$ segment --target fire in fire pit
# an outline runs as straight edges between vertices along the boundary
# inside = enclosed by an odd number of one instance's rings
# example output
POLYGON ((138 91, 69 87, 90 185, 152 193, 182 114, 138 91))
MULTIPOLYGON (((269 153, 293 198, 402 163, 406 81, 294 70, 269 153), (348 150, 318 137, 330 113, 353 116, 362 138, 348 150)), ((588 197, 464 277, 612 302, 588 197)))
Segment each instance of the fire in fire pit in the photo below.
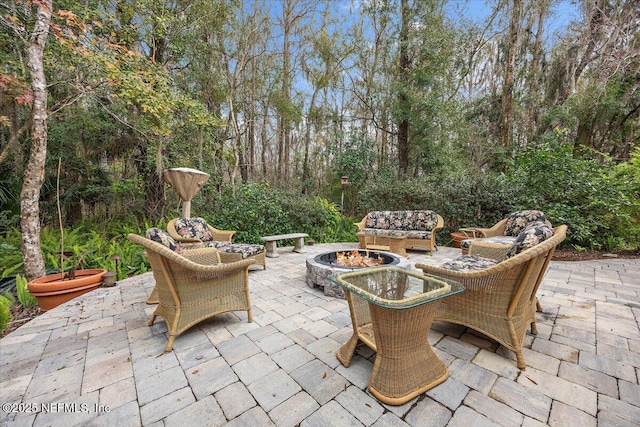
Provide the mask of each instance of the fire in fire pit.
POLYGON ((339 266, 348 267, 373 267, 384 263, 385 260, 381 257, 380 253, 376 253, 377 256, 371 256, 367 250, 365 254, 362 254, 357 250, 346 252, 337 252, 335 264, 339 266))

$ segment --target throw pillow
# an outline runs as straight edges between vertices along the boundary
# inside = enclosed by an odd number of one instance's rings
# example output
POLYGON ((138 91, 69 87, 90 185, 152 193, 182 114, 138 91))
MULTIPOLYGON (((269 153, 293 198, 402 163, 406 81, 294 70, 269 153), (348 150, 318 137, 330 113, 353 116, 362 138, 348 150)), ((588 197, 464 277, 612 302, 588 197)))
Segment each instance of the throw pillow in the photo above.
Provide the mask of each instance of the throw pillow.
POLYGON ((507 220, 504 235, 509 236, 518 236, 527 226, 529 224, 533 222, 540 221, 544 223, 546 221, 546 217, 544 213, 538 210, 525 210, 511 213, 507 220))
POLYGON ((537 222, 530 223, 517 237, 515 242, 507 252, 506 258, 509 258, 518 254, 525 250, 534 246, 553 236, 553 230, 545 223, 541 221, 535 221, 537 222))
POLYGON ((164 231, 158 228, 154 227, 147 230, 146 235, 147 238, 157 243, 159 243, 175 252, 178 248, 175 241, 169 234, 164 231))
POLYGON ((209 241, 213 240, 213 236, 210 231, 205 220, 199 217, 187 218, 178 218, 175 223, 176 232, 181 236, 185 238, 196 238, 203 242, 209 241))

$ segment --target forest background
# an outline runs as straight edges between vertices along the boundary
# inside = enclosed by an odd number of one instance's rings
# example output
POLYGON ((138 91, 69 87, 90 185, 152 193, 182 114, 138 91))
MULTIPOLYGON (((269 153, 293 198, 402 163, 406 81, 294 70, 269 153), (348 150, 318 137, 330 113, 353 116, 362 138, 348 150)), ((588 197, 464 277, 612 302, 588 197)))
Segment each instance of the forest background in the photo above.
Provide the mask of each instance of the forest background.
POLYGON ((180 215, 179 198, 161 182, 164 168, 191 167, 209 173, 212 177, 192 202, 192 212, 220 228, 239 230, 234 240, 260 244, 260 235, 305 231, 318 242, 355 240, 353 221, 374 209, 433 209, 446 219, 438 244, 447 244, 449 232, 463 226, 490 226, 516 209, 542 209, 553 223, 569 225, 568 246, 594 249, 637 248, 640 236, 640 2, 632 0, 593 0, 570 3, 576 15, 558 19, 568 2, 553 0, 487 0, 482 18, 465 18, 470 2, 438 0, 374 0, 368 1, 276 0, 89 0, 85 1, 16 0, 0 3, 0 261, 4 276, 20 272, 31 278, 62 267, 56 255, 60 250, 59 219, 64 223, 66 247, 84 256, 89 266, 111 268, 114 253, 123 257, 121 277, 148 269, 141 250, 127 243, 126 232, 140 233, 180 215), (348 186, 340 185, 342 175, 350 177, 348 186))

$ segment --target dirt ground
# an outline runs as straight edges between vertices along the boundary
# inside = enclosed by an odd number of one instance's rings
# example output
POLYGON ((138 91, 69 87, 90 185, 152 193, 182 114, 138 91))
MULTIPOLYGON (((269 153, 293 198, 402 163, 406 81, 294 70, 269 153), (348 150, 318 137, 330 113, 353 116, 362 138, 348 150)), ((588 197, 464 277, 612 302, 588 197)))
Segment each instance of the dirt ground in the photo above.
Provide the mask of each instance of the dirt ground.
MULTIPOLYGON (((579 251, 568 249, 557 249, 554 254, 553 261, 581 261, 599 259, 632 258, 640 258, 640 249, 632 251, 621 251, 617 250, 611 251, 590 251, 592 250, 579 251)), ((41 314, 39 307, 24 308, 21 304, 17 303, 12 308, 13 321, 7 325, 1 336, 3 337, 16 329, 25 323, 41 314)))
POLYGON ((606 251, 594 251, 590 250, 578 251, 570 249, 556 249, 553 258, 554 261, 582 261, 600 259, 610 259, 621 258, 625 259, 632 258, 640 258, 640 249, 625 251, 618 250, 606 251))

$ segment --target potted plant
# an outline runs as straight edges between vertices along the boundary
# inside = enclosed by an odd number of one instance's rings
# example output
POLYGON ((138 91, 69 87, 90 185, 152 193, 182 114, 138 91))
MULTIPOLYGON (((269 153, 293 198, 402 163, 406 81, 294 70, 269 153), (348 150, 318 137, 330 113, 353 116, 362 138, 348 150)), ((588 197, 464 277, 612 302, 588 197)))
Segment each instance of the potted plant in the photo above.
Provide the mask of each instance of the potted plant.
POLYGON ((27 286, 30 293, 38 300, 38 304, 42 311, 47 311, 61 304, 99 287, 103 282, 103 275, 108 271, 104 269, 79 269, 86 255, 92 251, 87 251, 77 256, 74 262, 69 270, 65 270, 65 261, 71 260, 70 255, 76 255, 72 253, 64 252, 64 229, 63 229, 59 195, 59 182, 61 163, 59 158, 58 169, 58 175, 56 192, 57 200, 58 218, 61 234, 61 241, 60 262, 61 272, 59 273, 48 275, 30 281, 27 286))
MULTIPOLYGON (((88 251, 79 256, 75 263, 67 271, 63 268, 61 273, 52 274, 30 281, 28 285, 29 292, 38 300, 38 304, 42 311, 47 311, 61 304, 99 287, 103 284, 103 275, 108 271, 104 269, 78 269, 88 251)), ((62 259, 69 259, 68 254, 63 254, 62 259)))

